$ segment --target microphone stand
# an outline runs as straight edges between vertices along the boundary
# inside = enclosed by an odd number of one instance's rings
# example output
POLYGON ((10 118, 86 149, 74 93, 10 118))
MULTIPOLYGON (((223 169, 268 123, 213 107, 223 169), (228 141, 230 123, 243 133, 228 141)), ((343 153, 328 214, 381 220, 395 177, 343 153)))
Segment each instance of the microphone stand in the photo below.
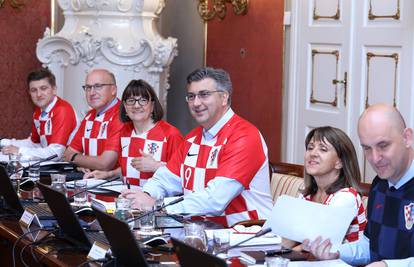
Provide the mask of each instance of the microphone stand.
POLYGON ((70 201, 70 202, 74 200, 74 197, 78 195, 88 191, 89 190, 94 189, 102 185, 112 182, 121 178, 119 175, 108 180, 103 181, 103 182, 87 188, 74 194, 67 199, 70 201))
POLYGON ((214 254, 215 255, 225 252, 226 252, 231 249, 235 248, 253 239, 264 235, 272 231, 271 227, 263 229, 262 230, 258 232, 253 236, 244 240, 243 240, 239 242, 234 245, 221 249, 214 254))
POLYGON ((163 204, 163 205, 153 210, 147 212, 136 217, 130 219, 125 222, 130 223, 134 221, 138 220, 151 214, 161 210, 168 206, 170 206, 178 203, 184 200, 184 197, 179 197, 179 198, 174 200, 167 204, 163 204))
POLYGON ((40 163, 42 163, 46 161, 49 161, 59 156, 56 154, 53 155, 48 157, 49 158, 42 159, 32 164, 29 164, 28 166, 20 168, 16 170, 12 173, 11 172, 10 176, 19 172, 23 171, 23 172, 29 169, 34 166, 40 165, 40 163))

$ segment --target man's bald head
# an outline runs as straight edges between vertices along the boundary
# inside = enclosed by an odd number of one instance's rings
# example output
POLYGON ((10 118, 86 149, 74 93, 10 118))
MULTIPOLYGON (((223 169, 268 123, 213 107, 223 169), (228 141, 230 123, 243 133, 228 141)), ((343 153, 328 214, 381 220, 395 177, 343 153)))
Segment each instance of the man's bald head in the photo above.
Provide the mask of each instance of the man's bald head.
POLYGON ((388 179, 395 184, 403 176, 410 166, 413 159, 412 138, 412 130, 407 128, 404 120, 401 114, 395 107, 385 104, 375 104, 366 109, 362 114, 358 122, 358 133, 361 145, 363 148, 365 156, 380 178, 388 179))

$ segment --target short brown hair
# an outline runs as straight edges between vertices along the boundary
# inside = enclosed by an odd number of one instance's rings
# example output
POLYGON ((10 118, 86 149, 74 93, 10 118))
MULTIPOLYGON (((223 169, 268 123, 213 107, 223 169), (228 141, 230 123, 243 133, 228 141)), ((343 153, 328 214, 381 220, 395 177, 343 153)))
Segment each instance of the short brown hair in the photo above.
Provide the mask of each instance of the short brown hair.
POLYGON ((47 78, 48 82, 52 87, 56 86, 56 79, 54 75, 49 69, 45 68, 40 68, 29 73, 27 77, 27 84, 29 87, 30 82, 42 80, 42 79, 47 78))
MULTIPOLYGON (((324 143, 329 142, 334 148, 338 156, 342 163, 342 167, 337 180, 330 185, 326 191, 327 194, 332 194, 343 188, 352 187, 358 191, 360 191, 359 182, 361 181, 361 177, 356 152, 353 144, 349 137, 340 129, 328 126, 323 126, 325 127, 313 128, 308 134, 305 140, 305 147, 306 149, 311 140, 319 141, 324 143)), ((305 169, 305 187, 302 193, 305 195, 314 195, 317 191, 318 188, 314 177, 306 173, 306 167, 305 169)))
POLYGON ((153 110, 151 117, 154 123, 162 119, 164 114, 162 106, 152 86, 143 80, 131 80, 125 89, 122 95, 122 100, 120 108, 120 120, 125 123, 132 120, 127 116, 125 108, 125 101, 129 98, 135 96, 139 96, 144 98, 154 103, 153 110))

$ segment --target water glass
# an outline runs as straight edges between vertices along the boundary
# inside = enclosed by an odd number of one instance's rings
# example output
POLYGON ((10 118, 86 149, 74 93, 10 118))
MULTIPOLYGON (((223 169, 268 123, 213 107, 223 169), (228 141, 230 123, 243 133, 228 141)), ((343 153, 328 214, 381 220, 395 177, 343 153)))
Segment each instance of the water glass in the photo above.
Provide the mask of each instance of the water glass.
POLYGON ((29 179, 34 182, 39 181, 40 177, 40 166, 39 164, 35 164, 35 165, 30 166, 28 172, 29 179))
POLYGON ((286 258, 278 257, 266 257, 265 259, 267 267, 288 267, 288 265, 290 260, 286 258))
POLYGON ((124 198, 118 198, 115 203, 116 207, 114 216, 120 220, 121 220, 128 223, 130 228, 133 229, 134 225, 134 221, 128 222, 129 221, 134 218, 133 214, 130 207, 131 203, 132 202, 128 199, 124 198))
POLYGON ((137 222, 141 232, 147 233, 152 232, 155 228, 155 213, 150 211, 153 211, 155 208, 155 206, 150 204, 143 204, 140 209, 143 213, 143 214, 147 213, 151 213, 139 219, 137 222))
POLYGON ((184 226, 184 231, 185 235, 184 242, 185 243, 193 247, 202 251, 207 251, 208 249, 207 237, 204 228, 205 227, 201 224, 193 223, 189 223, 184 226))
POLYGON ((88 197, 87 186, 87 181, 86 179, 84 180, 75 180, 74 183, 74 204, 78 206, 86 206, 87 204, 88 197))
POLYGON ((51 187, 56 190, 62 193, 66 196, 67 196, 66 181, 66 175, 62 174, 51 174, 51 187))
POLYGON ((7 172, 15 190, 16 190, 17 194, 20 194, 20 181, 23 174, 22 167, 21 163, 20 162, 21 155, 19 154, 9 154, 9 161, 6 167, 7 172))
POLYGON ((231 233, 229 229, 221 229, 219 230, 214 230, 213 235, 213 248, 214 252, 217 252, 229 246, 230 242, 230 235, 231 233))

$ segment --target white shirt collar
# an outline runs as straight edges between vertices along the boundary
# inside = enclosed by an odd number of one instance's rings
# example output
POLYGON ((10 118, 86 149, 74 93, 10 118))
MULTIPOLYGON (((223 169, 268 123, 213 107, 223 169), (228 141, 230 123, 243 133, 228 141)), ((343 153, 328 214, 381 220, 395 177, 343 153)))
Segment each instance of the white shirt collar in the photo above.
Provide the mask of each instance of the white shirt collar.
POLYGON ((43 110, 41 110, 42 112, 49 113, 56 103, 58 99, 57 96, 55 96, 51 103, 43 110))
POLYGON ((393 184, 388 180, 388 183, 389 187, 395 187, 397 190, 409 181, 414 177, 414 160, 413 160, 408 170, 407 171, 395 185, 393 184))
POLYGON ((208 130, 207 130, 203 128, 203 136, 208 142, 208 140, 212 140, 214 137, 221 129, 231 118, 234 114, 234 112, 230 107, 223 116, 208 130))

